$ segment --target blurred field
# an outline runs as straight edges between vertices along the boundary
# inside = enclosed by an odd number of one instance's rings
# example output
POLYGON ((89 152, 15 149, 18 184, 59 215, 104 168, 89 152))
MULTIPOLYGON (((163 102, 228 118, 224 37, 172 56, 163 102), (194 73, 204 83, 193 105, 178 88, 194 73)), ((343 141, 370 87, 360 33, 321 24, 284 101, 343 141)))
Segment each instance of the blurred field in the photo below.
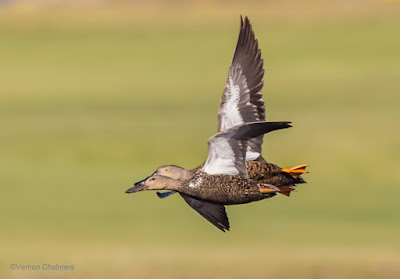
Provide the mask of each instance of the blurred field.
POLYGON ((398 1, 345 2, 325 3, 287 1, 280 4, 253 2, 249 5, 206 2, 161 4, 156 1, 148 5, 52 5, 16 4, 0 4, 0 278, 340 278, 400 278, 399 168, 400 68, 400 6, 398 1), (217 126, 217 111, 238 34, 240 14, 249 15, 261 47, 266 66, 265 96, 268 120, 291 120, 295 128, 270 134, 265 137, 264 156, 283 167, 309 162, 308 183, 290 198, 278 197, 267 201, 228 208, 232 229, 224 235, 205 221, 176 195, 161 201, 151 192, 128 195, 123 193, 134 182, 150 174, 156 167, 168 163, 193 168, 206 159, 207 139, 215 133, 217 126), (73 264, 76 270, 65 272, 11 271, 9 265, 14 264, 73 264))

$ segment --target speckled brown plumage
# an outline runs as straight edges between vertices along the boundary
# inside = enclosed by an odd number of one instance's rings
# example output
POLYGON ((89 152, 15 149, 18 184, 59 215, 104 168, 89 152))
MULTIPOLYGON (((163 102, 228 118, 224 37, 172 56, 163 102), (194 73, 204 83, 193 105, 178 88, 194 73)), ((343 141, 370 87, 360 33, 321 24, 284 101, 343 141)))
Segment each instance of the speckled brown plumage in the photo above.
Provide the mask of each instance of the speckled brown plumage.
POLYGON ((260 188, 267 188, 274 189, 275 187, 239 176, 225 175, 210 175, 200 171, 195 174, 191 179, 182 181, 178 191, 187 195, 216 203, 227 205, 248 203, 254 201, 258 201, 267 198, 275 196, 275 192, 265 194, 260 192, 260 188))
POLYGON ((274 164, 255 161, 247 161, 246 164, 249 178, 262 183, 271 184, 277 187, 288 186, 293 186, 297 184, 306 183, 303 179, 299 177, 298 178, 294 178, 286 172, 282 171, 280 167, 274 164))
MULTIPOLYGON (((286 172, 282 171, 280 167, 274 164, 266 162, 252 161, 247 161, 246 165, 248 173, 248 178, 255 181, 260 183, 269 184, 277 187, 294 186, 298 184, 307 183, 300 177, 294 178, 286 172)), ((196 173, 200 172, 204 164, 202 164, 194 169, 190 170, 191 176, 192 178, 196 173)))

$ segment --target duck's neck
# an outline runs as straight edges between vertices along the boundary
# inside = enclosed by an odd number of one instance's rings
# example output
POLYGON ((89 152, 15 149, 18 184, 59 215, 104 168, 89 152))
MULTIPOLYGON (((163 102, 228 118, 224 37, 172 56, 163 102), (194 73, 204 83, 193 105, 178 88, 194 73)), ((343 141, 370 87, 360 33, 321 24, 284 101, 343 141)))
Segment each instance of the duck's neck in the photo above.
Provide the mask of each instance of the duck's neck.
POLYGON ((179 166, 179 171, 175 177, 177 179, 182 180, 186 180, 192 178, 196 171, 194 171, 198 169, 196 168, 192 170, 187 169, 180 167, 179 166))
POLYGON ((176 191, 180 189, 181 189, 182 185, 182 181, 180 180, 175 179, 166 177, 164 179, 164 189, 159 189, 162 190, 171 190, 176 191))
POLYGON ((202 168, 204 164, 201 165, 193 169, 187 169, 180 167, 179 176, 178 174, 177 179, 182 180, 186 180, 191 179, 194 175, 195 174, 202 168))

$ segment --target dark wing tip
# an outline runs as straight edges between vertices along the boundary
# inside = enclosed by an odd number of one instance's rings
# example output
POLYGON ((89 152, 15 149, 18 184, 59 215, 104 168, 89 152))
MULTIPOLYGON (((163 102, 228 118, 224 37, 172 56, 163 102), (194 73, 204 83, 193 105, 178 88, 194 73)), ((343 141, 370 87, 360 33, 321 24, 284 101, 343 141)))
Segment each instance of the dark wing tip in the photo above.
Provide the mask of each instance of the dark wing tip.
POLYGON ((291 124, 293 122, 286 121, 288 122, 282 122, 283 124, 282 125, 288 128, 293 127, 291 124))
POLYGON ((215 226, 223 232, 229 231, 230 227, 229 229, 229 222, 227 227, 225 224, 219 222, 218 224, 214 224, 215 226))
POLYGON ((283 126, 287 126, 291 127, 293 126, 289 125, 293 123, 290 121, 280 121, 275 123, 278 123, 283 126))
POLYGON ((230 226, 228 217, 227 216, 226 211, 224 206, 220 204, 216 204, 194 198, 186 195, 182 193, 180 194, 189 206, 195 210, 202 216, 219 229, 225 233, 225 230, 229 231, 230 226))
POLYGON ((248 17, 246 16, 245 15, 243 20, 243 16, 241 13, 240 17, 241 25, 240 24, 241 29, 247 29, 249 26, 251 29, 251 25, 248 17))
POLYGON ((276 126, 272 129, 275 130, 284 129, 292 127, 294 126, 292 126, 290 121, 280 121, 278 122, 271 122, 274 123, 276 126))
POLYGON ((213 223, 215 226, 223 232, 229 231, 230 229, 229 222, 225 223, 222 223, 218 222, 217 224, 213 223))
POLYGON ((246 16, 245 15, 245 20, 244 21, 245 25, 251 27, 251 25, 248 17, 246 16))
POLYGON ((286 129, 292 127, 291 122, 289 121, 278 121, 274 122, 266 122, 270 124, 269 130, 268 132, 282 129, 286 129))
POLYGON ((244 123, 231 128, 219 133, 216 135, 226 134, 227 136, 236 140, 248 140, 262 135, 276 130, 284 129, 292 127, 291 122, 287 121, 271 121, 273 122, 265 121, 254 122, 244 123))

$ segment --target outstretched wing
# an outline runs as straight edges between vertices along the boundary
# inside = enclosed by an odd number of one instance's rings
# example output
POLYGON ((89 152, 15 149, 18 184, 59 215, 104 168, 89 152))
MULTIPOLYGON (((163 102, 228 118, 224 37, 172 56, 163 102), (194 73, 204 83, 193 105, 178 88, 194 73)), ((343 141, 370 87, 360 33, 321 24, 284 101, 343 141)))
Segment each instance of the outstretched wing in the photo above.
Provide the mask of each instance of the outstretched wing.
MULTIPOLYGON (((222 131, 241 124, 250 122, 265 121, 265 108, 261 90, 263 86, 263 75, 264 77, 263 63, 260 50, 250 23, 246 16, 245 20, 241 19, 240 33, 231 65, 229 69, 228 76, 218 113, 218 131, 222 131)), ((263 135, 262 136, 249 140, 246 160, 256 160, 261 154, 261 149, 263 141, 263 135)))
POLYGON ((290 122, 270 122, 260 121, 262 122, 245 123, 223 131, 210 138, 208 142, 209 148, 208 157, 203 167, 203 171, 209 174, 238 175, 247 176, 246 159, 247 141, 251 139, 272 131, 291 127, 290 122))
POLYGON ((180 194, 190 207, 191 207, 195 210, 202 216, 218 228, 224 232, 225 230, 229 230, 230 226, 229 222, 224 205, 216 204, 197 199, 181 193, 180 194))

